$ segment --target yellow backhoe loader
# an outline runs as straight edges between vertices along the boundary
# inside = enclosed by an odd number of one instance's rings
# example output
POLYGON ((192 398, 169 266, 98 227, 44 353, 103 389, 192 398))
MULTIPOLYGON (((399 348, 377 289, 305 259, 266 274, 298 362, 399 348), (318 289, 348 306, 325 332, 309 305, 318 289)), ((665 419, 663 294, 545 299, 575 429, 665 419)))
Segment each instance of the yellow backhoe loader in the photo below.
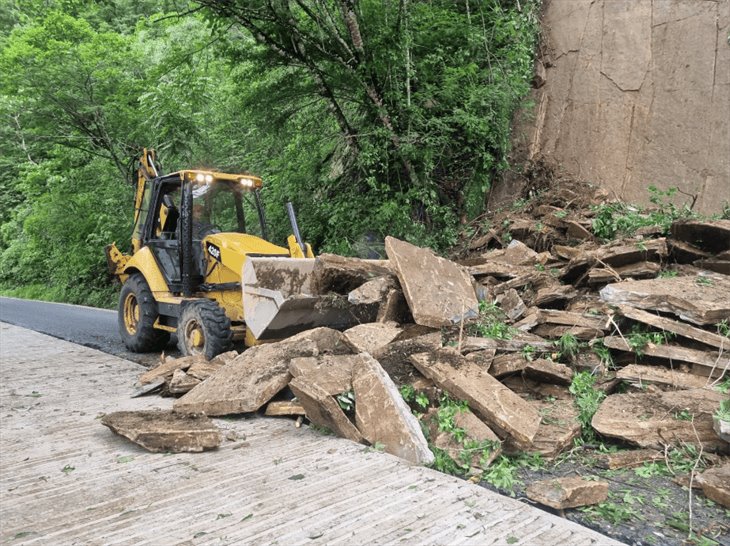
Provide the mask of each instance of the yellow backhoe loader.
POLYGON ((122 282, 118 313, 119 332, 127 348, 137 353, 163 349, 174 332, 177 336, 179 349, 184 355, 202 354, 209 358, 230 349, 234 340, 244 340, 247 345, 254 345, 266 340, 281 339, 300 331, 322 325, 344 328, 352 322, 351 314, 327 303, 327 299, 309 293, 310 276, 315 262, 311 247, 302 241, 291 204, 287 204, 293 234, 288 237, 287 246, 279 246, 268 241, 265 217, 259 193, 263 183, 260 178, 246 174, 232 174, 203 170, 184 170, 162 175, 154 151, 145 149, 139 161, 135 197, 134 227, 130 254, 123 254, 114 243, 106 248, 109 271, 122 282))

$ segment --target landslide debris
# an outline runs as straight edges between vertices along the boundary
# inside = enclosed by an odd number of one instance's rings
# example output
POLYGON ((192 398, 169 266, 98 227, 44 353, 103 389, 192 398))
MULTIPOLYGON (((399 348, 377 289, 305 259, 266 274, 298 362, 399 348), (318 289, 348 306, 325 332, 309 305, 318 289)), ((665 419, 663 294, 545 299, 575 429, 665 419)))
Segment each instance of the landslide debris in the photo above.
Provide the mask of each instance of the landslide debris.
MULTIPOLYGON (((709 497, 722 504, 728 495, 722 481, 728 462, 727 421, 716 416, 730 386, 730 221, 678 218, 677 212, 641 211, 608 201, 606 195, 574 182, 563 181, 513 208, 473 221, 448 260, 430 250, 388 237, 384 243, 388 260, 364 260, 327 255, 317 258, 314 283, 322 295, 332 294, 368 310, 368 321, 342 332, 323 327, 303 332, 291 338, 220 356, 209 362, 196 358, 167 359, 139 378, 138 394, 155 390, 164 395, 182 395, 174 404, 175 414, 229 415, 261 411, 268 415, 301 416, 350 440, 367 444, 417 464, 431 464, 452 472, 478 476, 503 463, 505 454, 556 459, 569 451, 607 443, 612 451, 595 459, 595 468, 621 469, 661 463, 671 451, 699 445, 705 456, 692 472, 708 468, 700 483, 709 497)), ((573 478, 536 484, 525 492, 529 498, 557 509, 605 502, 607 488, 602 482, 573 478)))

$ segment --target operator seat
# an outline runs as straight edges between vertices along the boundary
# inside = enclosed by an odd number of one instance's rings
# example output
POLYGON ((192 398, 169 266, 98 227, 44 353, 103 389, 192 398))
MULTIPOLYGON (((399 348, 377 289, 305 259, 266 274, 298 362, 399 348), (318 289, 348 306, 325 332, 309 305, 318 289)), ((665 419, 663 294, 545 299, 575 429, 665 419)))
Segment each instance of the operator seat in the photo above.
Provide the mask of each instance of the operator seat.
POLYGON ((176 230, 180 214, 170 195, 168 194, 163 196, 162 201, 167 210, 167 215, 164 221, 164 225, 161 226, 161 238, 166 239, 172 239, 176 237, 176 230))

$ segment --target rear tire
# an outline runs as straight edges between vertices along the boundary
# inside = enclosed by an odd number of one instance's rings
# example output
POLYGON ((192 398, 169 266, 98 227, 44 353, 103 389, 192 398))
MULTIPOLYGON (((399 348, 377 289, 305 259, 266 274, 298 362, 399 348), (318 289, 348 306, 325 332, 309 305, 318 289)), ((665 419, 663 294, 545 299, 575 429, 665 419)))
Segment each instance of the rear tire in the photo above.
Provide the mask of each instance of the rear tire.
POLYGON ((130 351, 139 353, 163 350, 170 338, 170 333, 157 329, 153 326, 159 315, 157 304, 145 279, 141 274, 135 273, 128 278, 121 290, 118 311, 118 327, 123 342, 130 351))
POLYGON ((177 334, 178 340, 178 347, 183 355, 203 355, 209 360, 222 353, 232 349, 232 336, 231 323, 224 311, 217 303, 211 300, 201 299, 186 305, 179 318, 177 334))

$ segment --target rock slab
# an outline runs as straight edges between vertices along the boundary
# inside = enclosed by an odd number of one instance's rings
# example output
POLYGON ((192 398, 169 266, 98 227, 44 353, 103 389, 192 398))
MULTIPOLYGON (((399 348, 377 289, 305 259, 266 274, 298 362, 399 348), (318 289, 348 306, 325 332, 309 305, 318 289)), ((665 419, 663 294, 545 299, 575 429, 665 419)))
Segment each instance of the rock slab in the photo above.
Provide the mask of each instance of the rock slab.
POLYGON ((116 433, 152 452, 199 452, 217 448, 221 442, 221 435, 219 430, 212 421, 203 415, 181 415, 169 411, 150 410, 146 411, 123 411, 107 414, 101 419, 101 423, 116 433))
POLYGON ((357 325, 349 329, 344 332, 345 341, 358 353, 363 352, 373 353, 378 349, 392 342, 403 330, 396 324, 391 322, 387 323, 376 322, 357 325))
POLYGON ((471 277, 461 266, 438 256, 430 249, 420 248, 403 241, 390 237, 385 238, 385 248, 389 259, 395 268, 407 302, 416 323, 436 328, 452 325, 466 319, 478 316, 478 303, 471 277))
POLYGON ((432 464, 435 459, 429 448, 418 421, 401 396, 396 386, 378 362, 367 353, 360 354, 361 363, 353 369, 353 387, 355 399, 356 425, 366 440, 372 444, 381 443, 385 451, 415 464, 432 464))
POLYGON ((608 496, 608 483, 603 481, 586 480, 580 477, 566 477, 534 482, 526 488, 526 494, 528 498, 541 504, 557 509, 563 509, 598 504, 605 501, 608 496))
POLYGON ((618 371, 616 377, 624 380, 651 383, 655 383, 683 389, 692 388, 702 388, 708 384, 708 378, 684 372, 672 370, 661 366, 654 366, 631 364, 623 368, 618 371))
POLYGON ((470 362, 458 353, 450 349, 442 349, 436 352, 411 355, 410 360, 418 370, 456 398, 466 400, 473 411, 503 438, 510 437, 519 446, 529 447, 537 433, 540 421, 540 414, 531 405, 501 383, 476 363, 470 362))
POLYGON ((462 408, 453 415, 454 426, 463 432, 463 440, 459 441, 453 431, 443 431, 439 429, 438 409, 432 408, 423 418, 429 428, 429 433, 434 446, 445 451, 451 459, 461 466, 478 471, 487 467, 502 453, 501 442, 496 434, 468 408, 462 408))
POLYGON ((697 482, 702 488, 704 494, 711 500, 730 509, 730 464, 725 464, 718 467, 714 467, 705 471, 696 478, 697 482))
POLYGON ((707 450, 724 450, 728 445, 720 439, 713 429, 713 421, 712 416, 726 395, 712 389, 702 388, 666 392, 610 395, 605 399, 592 419, 592 427, 602 435, 618 438, 640 447, 662 449, 668 444, 697 443, 697 436, 707 450))
POLYGON ((173 406, 173 410, 180 413, 202 413, 213 416, 252 412, 258 410, 287 385, 291 377, 289 373, 289 365, 292 358, 318 355, 317 344, 310 339, 291 339, 249 348, 176 401, 173 406))
POLYGON ((730 299, 726 298, 730 290, 730 276, 714 274, 710 275, 687 276, 636 281, 626 281, 608 285, 600 291, 600 296, 603 301, 613 304, 626 305, 642 309, 672 313, 687 321, 700 325, 712 325, 730 317, 730 299))
POLYGON ((297 397, 305 412, 308 419, 315 424, 331 430, 339 436, 359 443, 363 443, 363 437, 332 396, 319 386, 310 377, 302 376, 293 379, 289 385, 292 391, 297 397))
POLYGON ((302 357, 292 359, 289 366, 290 374, 294 377, 305 377, 310 381, 315 383, 332 396, 346 392, 352 389, 352 371, 354 366, 360 362, 358 355, 321 355, 317 357, 302 357))
POLYGON ((548 460, 556 457, 568 448, 573 446, 574 439, 580 435, 581 427, 573 400, 557 400, 551 401, 539 400, 530 400, 529 404, 539 412, 541 418, 539 427, 530 447, 521 449, 517 448, 509 443, 505 448, 512 452, 518 452, 539 453, 548 460))

